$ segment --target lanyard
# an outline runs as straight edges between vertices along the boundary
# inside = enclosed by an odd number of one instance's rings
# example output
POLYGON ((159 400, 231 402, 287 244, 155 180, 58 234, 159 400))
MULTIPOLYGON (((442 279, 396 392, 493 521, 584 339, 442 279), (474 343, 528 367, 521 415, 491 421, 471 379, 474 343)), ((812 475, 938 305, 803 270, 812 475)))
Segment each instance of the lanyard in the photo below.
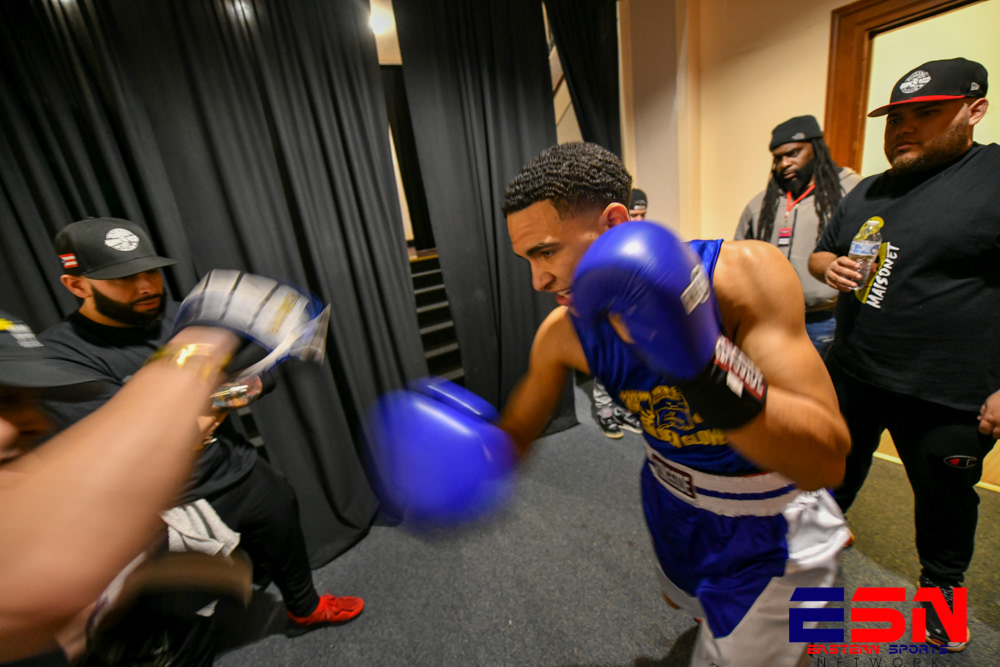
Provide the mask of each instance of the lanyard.
POLYGON ((786 219, 797 205, 800 202, 811 193, 815 186, 813 183, 800 196, 793 201, 791 192, 786 192, 786 210, 785 215, 786 219))
POLYGON ((789 218, 792 212, 796 210, 797 205, 814 190, 814 184, 811 184, 800 196, 793 201, 791 192, 786 193, 786 199, 785 226, 779 229, 779 236, 777 240, 778 247, 783 250, 785 255, 790 258, 791 252, 791 246, 794 233, 797 214, 789 226, 789 218))

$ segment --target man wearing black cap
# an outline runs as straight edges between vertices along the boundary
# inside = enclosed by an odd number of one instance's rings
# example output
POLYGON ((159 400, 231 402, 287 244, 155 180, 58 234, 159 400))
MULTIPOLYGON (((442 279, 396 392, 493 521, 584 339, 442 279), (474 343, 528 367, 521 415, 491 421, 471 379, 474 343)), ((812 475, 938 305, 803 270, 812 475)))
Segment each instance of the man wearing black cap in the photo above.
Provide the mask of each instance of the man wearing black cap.
POLYGON ((630 220, 642 220, 646 219, 648 200, 646 194, 643 190, 637 188, 633 188, 630 196, 629 213, 630 220))
POLYGON ((23 321, 0 311, 0 515, 0 643, 0 662, 16 660, 18 665, 69 665, 67 658, 57 646, 56 635, 74 615, 94 601, 112 578, 148 544, 158 524, 157 513, 177 492, 193 466, 193 444, 200 440, 197 419, 205 410, 209 395, 224 378, 223 368, 237 346, 237 337, 225 330, 196 327, 181 331, 170 344, 197 348, 197 357, 186 364, 167 354, 142 369, 113 402, 95 412, 85 425, 70 428, 42 444, 54 426, 42 407, 41 400, 85 400, 102 390, 89 373, 75 372, 55 362, 23 321), (38 448, 37 456, 26 455, 38 448))
MULTIPOLYGON (((96 400, 80 404, 61 403, 52 406, 61 423, 72 424, 102 405, 169 338, 176 307, 166 301, 160 268, 173 264, 173 260, 158 256, 146 232, 136 224, 115 218, 91 218, 70 224, 56 235, 54 244, 65 273, 60 279, 68 290, 83 301, 80 309, 42 334, 43 340, 61 362, 105 380, 111 388, 96 400)), ((221 425, 204 444, 193 476, 177 501, 181 506, 204 498, 225 524, 239 533, 240 545, 256 563, 266 566, 282 594, 289 616, 291 634, 352 619, 363 610, 362 599, 318 594, 314 587, 294 491, 285 479, 257 454, 253 446, 227 422, 221 414, 221 425)))
MULTIPOLYGON (((1000 307, 1000 146, 975 144, 972 131, 987 111, 987 72, 981 64, 960 58, 927 62, 904 75, 893 87, 889 104, 872 111, 868 116, 886 116, 884 147, 890 170, 866 179, 842 201, 810 259, 810 272, 844 294, 837 306, 838 328, 827 361, 853 441, 844 482, 834 495, 846 512, 863 484, 883 430, 889 430, 914 491, 917 552, 922 566, 920 586, 940 588, 950 603, 954 588, 961 586, 973 552, 979 499, 974 487, 982 475, 982 460, 995 444, 1000 382, 1000 307), (874 267, 863 282, 858 263, 848 257, 854 236, 869 222, 880 228, 882 240, 874 267)), ((968 635, 947 633, 933 607, 927 606, 928 641, 955 651, 964 648, 968 635)))
POLYGON ((852 169, 838 167, 832 160, 819 125, 812 115, 793 117, 773 128, 769 150, 774 158, 766 189, 755 196, 745 207, 736 229, 735 240, 759 239, 777 246, 791 262, 799 276, 806 302, 806 326, 810 339, 822 356, 833 340, 835 324, 834 313, 837 291, 812 279, 808 270, 808 259, 815 244, 841 198, 862 180, 852 169))

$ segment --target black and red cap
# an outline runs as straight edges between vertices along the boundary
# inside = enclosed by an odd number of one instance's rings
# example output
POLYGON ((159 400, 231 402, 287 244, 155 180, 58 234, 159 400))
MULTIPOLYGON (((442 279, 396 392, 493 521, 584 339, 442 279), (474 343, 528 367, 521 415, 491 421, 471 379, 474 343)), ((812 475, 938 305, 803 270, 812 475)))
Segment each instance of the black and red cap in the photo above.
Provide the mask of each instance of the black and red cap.
POLYGON ((65 273, 95 279, 110 279, 123 278, 150 270, 176 264, 174 260, 156 255, 153 244, 145 230, 138 225, 126 220, 114 218, 88 218, 70 224, 61 230, 54 239, 54 246, 65 273))
POLYGON ((988 89, 987 70, 980 63, 961 58, 927 62, 912 70, 897 81, 892 91, 889 103, 870 112, 869 117, 885 116, 896 105, 970 98, 985 98, 988 89))

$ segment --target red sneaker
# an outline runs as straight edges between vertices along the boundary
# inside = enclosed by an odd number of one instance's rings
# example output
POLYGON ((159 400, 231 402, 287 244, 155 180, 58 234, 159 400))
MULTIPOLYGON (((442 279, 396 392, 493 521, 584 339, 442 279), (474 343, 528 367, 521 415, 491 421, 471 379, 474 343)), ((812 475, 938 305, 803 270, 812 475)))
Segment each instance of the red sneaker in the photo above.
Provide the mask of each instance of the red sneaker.
POLYGON ((842 548, 847 549, 852 547, 855 541, 855 536, 853 532, 848 528, 849 535, 842 548))
POLYGON ((360 615, 365 604, 361 598, 348 596, 337 597, 327 593, 321 596, 318 606, 309 616, 299 617, 287 612, 288 617, 291 621, 288 634, 292 636, 297 636, 318 628, 349 621, 360 615))

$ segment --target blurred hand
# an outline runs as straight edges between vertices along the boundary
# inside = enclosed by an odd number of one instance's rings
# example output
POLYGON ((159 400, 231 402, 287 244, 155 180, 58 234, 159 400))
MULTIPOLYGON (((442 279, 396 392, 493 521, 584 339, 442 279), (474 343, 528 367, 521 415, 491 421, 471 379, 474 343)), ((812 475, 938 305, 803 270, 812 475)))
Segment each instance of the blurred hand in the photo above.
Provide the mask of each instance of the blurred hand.
POLYGON ((860 267, 858 263, 846 256, 839 256, 828 266, 824 275, 825 281, 828 285, 842 292, 850 292, 858 287, 858 281, 863 277, 859 271, 860 267))
POLYGON ((979 417, 979 431, 984 434, 991 435, 995 438, 1000 438, 1000 391, 998 391, 987 398, 981 409, 979 417))
POLYGON ((259 398, 263 390, 263 383, 259 374, 237 381, 224 383, 212 394, 212 405, 215 410, 227 411, 245 407, 259 398))

